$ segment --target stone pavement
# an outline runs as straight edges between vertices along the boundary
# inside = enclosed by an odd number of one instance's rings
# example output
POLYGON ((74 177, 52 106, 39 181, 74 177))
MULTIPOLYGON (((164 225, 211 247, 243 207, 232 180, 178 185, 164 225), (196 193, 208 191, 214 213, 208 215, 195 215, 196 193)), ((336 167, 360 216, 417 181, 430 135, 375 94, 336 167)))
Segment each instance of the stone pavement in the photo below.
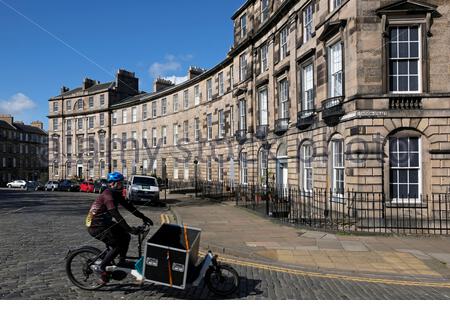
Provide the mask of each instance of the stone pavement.
POLYGON ((367 275, 383 275, 389 277, 400 277, 414 279, 433 279, 439 281, 447 281, 450 277, 450 238, 435 236, 430 237, 404 236, 360 236, 344 235, 308 230, 281 224, 258 215, 248 210, 236 207, 231 203, 214 203, 206 200, 194 199, 186 200, 181 203, 170 206, 174 221, 197 227, 202 229, 201 242, 203 249, 210 248, 215 251, 250 260, 255 260, 304 268, 309 270, 367 275))

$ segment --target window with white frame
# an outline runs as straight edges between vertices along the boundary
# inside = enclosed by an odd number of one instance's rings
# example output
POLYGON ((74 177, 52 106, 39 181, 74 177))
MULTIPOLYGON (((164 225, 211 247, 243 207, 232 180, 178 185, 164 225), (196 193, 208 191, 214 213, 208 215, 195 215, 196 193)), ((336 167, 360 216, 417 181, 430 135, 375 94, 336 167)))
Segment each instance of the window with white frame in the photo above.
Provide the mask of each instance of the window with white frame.
POLYGON ((223 72, 220 72, 218 75, 218 82, 219 90, 219 94, 221 97, 224 93, 224 77, 223 72))
POLYGON ((244 131, 248 130, 247 129, 247 119, 246 104, 246 100, 244 99, 240 99, 239 102, 239 130, 244 131))
POLYGON ((173 97, 173 112, 178 112, 179 106, 179 98, 178 94, 175 94, 173 97))
POLYGON ((420 199, 422 191, 421 174, 421 141, 419 137, 406 137, 396 138, 394 137, 389 140, 390 177, 390 194, 392 200, 420 199))
POLYGON ((245 152, 241 152, 240 161, 240 177, 241 181, 240 181, 242 185, 247 185, 248 183, 248 172, 247 153, 245 152))
POLYGON ((54 131, 58 130, 58 120, 59 119, 55 118, 53 120, 53 130, 56 130, 54 131))
POLYGON ((420 72, 421 48, 419 35, 420 33, 420 26, 396 26, 389 29, 389 91, 395 93, 409 93, 420 92, 420 72))
POLYGON ((144 159, 143 162, 143 174, 146 175, 148 171, 148 159, 144 159))
POLYGON ((102 107, 105 103, 105 95, 103 94, 101 95, 100 96, 100 104, 102 107))
POLYGON ((278 85, 279 91, 279 107, 278 112, 279 110, 279 118, 281 119, 285 119, 289 118, 289 86, 288 79, 286 78, 282 78, 284 79, 280 80, 278 85))
POLYGON ((189 105, 189 91, 187 90, 186 89, 183 93, 183 105, 184 109, 188 109, 189 105))
POLYGON ((78 110, 84 109, 83 108, 83 101, 82 99, 78 99, 77 102, 77 106, 78 110))
POLYGON ((212 99, 213 92, 212 85, 212 79, 208 79, 206 83, 207 89, 207 101, 211 101, 212 99))
POLYGON ((72 136, 67 136, 66 139, 66 144, 67 154, 69 157, 72 153, 72 136))
POLYGON ((84 149, 84 136, 81 135, 77 137, 77 152, 80 157, 83 153, 84 149))
POLYGON ((328 77, 329 89, 329 97, 331 98, 335 97, 339 97, 343 95, 343 77, 342 48, 342 44, 340 41, 332 45, 328 48, 329 54, 329 73, 328 77))
POLYGON ((58 112, 59 106, 58 102, 53 102, 53 112, 58 112))
POLYGON ((137 107, 133 107, 132 110, 132 120, 133 124, 135 122, 137 122, 137 107))
POLYGON ((142 107, 142 119, 145 120, 147 119, 148 115, 148 111, 147 104, 143 104, 142 107))
POLYGON ((117 123, 117 111, 114 111, 113 114, 112 119, 113 125, 116 125, 117 123))
POLYGON ((303 191, 307 192, 311 192, 313 188, 313 165, 312 167, 313 159, 313 148, 311 143, 306 142, 301 146, 300 153, 300 164, 301 176, 300 180, 301 184, 300 186, 303 191))
POLYGON ((268 44, 266 43, 267 44, 262 45, 260 49, 260 57, 261 73, 265 72, 268 68, 268 44))
POLYGON ((89 107, 91 110, 94 106, 94 97, 89 97, 88 100, 89 107))
POLYGON ((244 38, 246 36, 247 30, 247 18, 246 14, 243 14, 240 19, 241 29, 241 33, 240 31, 241 38, 244 38))
POLYGON ((173 159, 173 178, 176 180, 178 180, 178 161, 177 159, 173 159))
POLYGON ((264 87, 259 89, 258 93, 259 113, 259 125, 268 125, 268 92, 267 87, 264 87))
POLYGON ((72 120, 70 119, 68 119, 66 123, 66 131, 70 132, 72 129, 72 120))
POLYGON ((330 11, 332 11, 339 7, 342 3, 342 0, 330 0, 330 11))
POLYGON ((261 23, 264 23, 269 17, 269 0, 261 0, 261 23))
POLYGON ((218 181, 221 182, 223 181, 224 173, 224 164, 223 155, 219 155, 218 158, 218 181))
POLYGON ((148 147, 148 134, 147 129, 144 129, 142 132, 142 144, 144 148, 148 147))
POLYGON ((125 108, 122 112, 122 124, 126 124, 127 122, 127 115, 128 113, 126 109, 125 108))
POLYGON ((247 65, 246 54, 244 53, 240 55, 239 60, 240 64, 239 69, 239 77, 240 81, 242 81, 246 80, 247 76, 247 65))
POLYGON ((67 111, 71 111, 72 107, 71 100, 67 100, 66 103, 66 109, 67 111))
POLYGON ((92 134, 91 133, 88 137, 88 149, 89 155, 93 155, 95 151, 95 136, 92 134))
POLYGON ((135 149, 137 148, 137 133, 136 131, 132 131, 132 148, 135 149))
POLYGON ((100 113, 99 118, 100 116, 99 123, 102 128, 105 124, 105 115, 104 113, 100 113))
POLYGON ((196 106, 200 104, 200 89, 199 85, 196 85, 194 88, 194 105, 196 106))
POLYGON ((100 162, 100 177, 105 177, 105 162, 106 161, 102 160, 100 162))
POLYGON ((309 41, 312 37, 314 31, 313 28, 313 2, 312 2, 307 5, 303 11, 303 43, 305 43, 309 41))
POLYGON ((212 129, 212 114, 207 114, 207 139, 210 140, 212 139, 212 134, 213 136, 212 129))
POLYGON ((225 134, 225 119, 224 112, 223 110, 219 110, 218 115, 218 136, 219 138, 223 138, 225 134))
POLYGON ((211 156, 207 156, 206 168, 207 174, 207 181, 211 181, 212 179, 212 165, 211 156))
POLYGON ((155 147, 157 146, 157 130, 156 128, 152 128, 152 146, 155 147))
POLYGON ((301 96, 302 102, 302 111, 306 111, 313 110, 314 108, 314 77, 313 64, 311 63, 301 68, 303 69, 302 70, 302 98, 301 96))
POLYGON ((229 78, 230 84, 231 89, 234 85, 234 66, 232 65, 231 64, 229 72, 230 80, 229 78))
POLYGON ((92 116, 88 118, 88 127, 89 129, 93 129, 94 127, 94 122, 95 118, 96 117, 92 116))
POLYGON ((102 152, 106 151, 105 150, 105 135, 106 134, 103 133, 99 134, 99 150, 102 152))
POLYGON ((287 58, 288 46, 288 27, 286 27, 282 29, 280 33, 280 60, 283 60, 286 56, 287 58))
POLYGON ((152 103, 152 118, 156 118, 157 116, 157 103, 158 102, 154 101, 152 103))
POLYGON ((177 145, 178 143, 178 138, 179 140, 178 133, 178 124, 173 124, 173 145, 177 145))
POLYGON ((332 182, 333 194, 337 196, 344 196, 344 178, 345 174, 344 155, 344 140, 333 140, 332 143, 332 182))
POLYGON ((165 126, 163 126, 161 132, 163 145, 166 145, 167 143, 167 127, 165 126))
POLYGON ((188 143, 189 141, 189 127, 188 120, 187 120, 183 122, 183 127, 184 143, 188 143))
POLYGON ((195 118, 194 121, 195 132, 194 133, 195 142, 198 142, 200 139, 200 123, 199 118, 195 118))
POLYGON ((127 133, 125 132, 123 133, 122 134, 122 142, 121 140, 122 146, 122 150, 128 149, 127 148, 127 133))
POLYGON ((163 98, 161 102, 161 113, 162 115, 166 115, 167 113, 167 98, 163 98))

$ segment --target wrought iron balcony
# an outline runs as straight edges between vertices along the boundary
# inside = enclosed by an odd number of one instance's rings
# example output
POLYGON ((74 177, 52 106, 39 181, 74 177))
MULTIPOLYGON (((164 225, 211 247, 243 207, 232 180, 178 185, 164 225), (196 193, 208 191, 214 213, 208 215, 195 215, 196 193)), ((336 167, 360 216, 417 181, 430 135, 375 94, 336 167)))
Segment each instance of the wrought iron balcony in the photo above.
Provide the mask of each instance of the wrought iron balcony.
POLYGON ((297 128, 301 130, 303 130, 311 126, 314 122, 316 117, 316 113, 314 109, 310 109, 312 110, 305 110, 298 112, 297 117, 297 128))
POLYGON ((336 125, 335 124, 340 121, 339 120, 345 113, 345 111, 343 105, 344 97, 342 96, 338 96, 340 97, 335 97, 327 99, 323 101, 322 102, 322 119, 328 124, 336 125))
POLYGON ((247 138, 247 130, 245 129, 238 129, 240 130, 236 130, 235 134, 236 140, 240 143, 244 142, 247 138))
POLYGON ((289 122, 290 118, 280 118, 275 121, 274 133, 278 135, 282 135, 283 134, 288 130, 289 126, 289 122))
POLYGON ((266 138, 268 133, 268 125, 259 125, 256 127, 256 131, 255 134, 256 138, 262 140, 266 138))

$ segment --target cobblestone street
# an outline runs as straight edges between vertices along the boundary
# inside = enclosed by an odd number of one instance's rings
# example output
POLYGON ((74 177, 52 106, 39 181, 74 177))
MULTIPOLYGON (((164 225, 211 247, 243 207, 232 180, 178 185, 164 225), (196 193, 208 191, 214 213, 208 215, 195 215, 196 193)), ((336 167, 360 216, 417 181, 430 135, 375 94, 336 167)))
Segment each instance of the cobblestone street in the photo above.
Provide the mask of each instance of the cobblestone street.
MULTIPOLYGON (((80 290, 71 285, 64 271, 65 256, 69 249, 87 245, 92 245, 101 248, 102 244, 91 238, 87 233, 83 225, 86 212, 96 195, 76 193, 54 193, 10 191, 2 190, 0 196, 0 299, 217 299, 204 285, 184 291, 151 285, 138 286, 129 278, 122 282, 113 282, 99 292, 88 292, 80 290)), ((386 281, 372 282, 356 281, 344 278, 315 275, 287 270, 264 268, 256 263, 236 263, 229 259, 241 276, 241 285, 238 293, 232 298, 237 299, 450 299, 450 287, 447 282, 435 286, 401 285, 386 281)), ((156 222, 155 230, 161 219, 161 214, 167 213, 167 209, 148 207, 141 210, 156 222)), ((132 226, 140 222, 133 217, 126 217, 132 226)), ((132 242, 129 253, 134 253, 136 242, 132 242)), ((123 216, 128 215, 122 210, 123 216)))

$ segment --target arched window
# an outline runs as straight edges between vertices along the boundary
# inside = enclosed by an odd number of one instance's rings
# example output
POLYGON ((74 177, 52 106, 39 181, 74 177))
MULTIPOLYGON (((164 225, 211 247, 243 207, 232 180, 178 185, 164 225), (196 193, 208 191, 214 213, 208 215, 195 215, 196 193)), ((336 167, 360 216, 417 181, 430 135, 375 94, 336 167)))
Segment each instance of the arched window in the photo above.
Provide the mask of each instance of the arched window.
POLYGON ((299 187, 302 191, 307 192, 312 192, 313 188, 313 147, 312 142, 309 141, 302 143, 299 149, 299 158, 298 156, 299 164, 299 187))

